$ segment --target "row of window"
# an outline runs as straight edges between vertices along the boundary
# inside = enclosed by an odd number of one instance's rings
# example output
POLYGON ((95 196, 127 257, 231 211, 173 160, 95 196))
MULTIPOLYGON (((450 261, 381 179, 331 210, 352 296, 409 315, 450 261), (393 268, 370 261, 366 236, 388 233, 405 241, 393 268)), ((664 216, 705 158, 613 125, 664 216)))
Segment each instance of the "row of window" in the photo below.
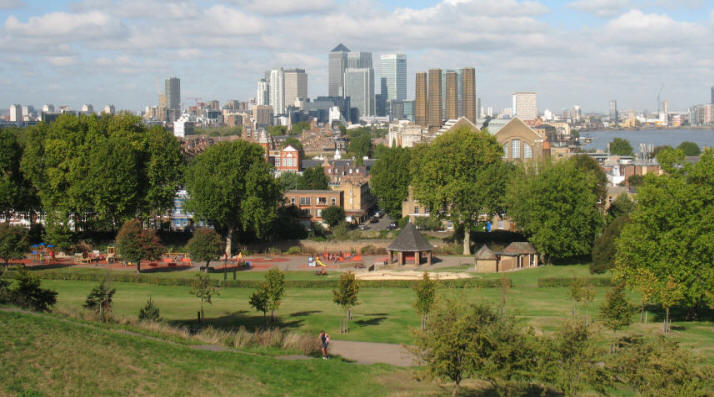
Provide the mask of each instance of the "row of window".
MULTIPOLYGON (((510 158, 515 159, 521 159, 521 139, 514 139, 509 142, 504 143, 503 147, 504 153, 503 158, 509 158, 509 148, 510 150, 510 158)), ((523 159, 531 159, 533 156, 532 147, 527 143, 523 141, 523 159)))
MULTIPOLYGON (((297 167, 297 159, 295 158, 283 158, 282 161, 282 166, 285 167, 297 167)), ((276 163, 280 163, 281 159, 277 159, 276 163)), ((279 166, 281 164, 276 164, 276 166, 279 166)))
MULTIPOLYGON (((299 205, 304 206, 311 205, 311 197, 299 197, 299 205)), ((318 197, 314 199, 316 205, 327 205, 328 201, 328 197, 318 197)), ((337 201, 336 198, 332 198, 329 200, 331 205, 337 205, 337 201)), ((290 197, 290 203, 294 206, 296 203, 296 197, 290 197)))

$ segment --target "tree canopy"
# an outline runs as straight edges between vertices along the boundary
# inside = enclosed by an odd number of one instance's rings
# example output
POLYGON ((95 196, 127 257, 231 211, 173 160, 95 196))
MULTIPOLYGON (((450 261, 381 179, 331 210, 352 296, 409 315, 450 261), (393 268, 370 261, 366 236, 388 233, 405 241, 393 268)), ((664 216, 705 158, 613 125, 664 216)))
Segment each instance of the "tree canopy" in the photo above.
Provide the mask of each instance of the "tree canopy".
POLYGON ((16 259, 22 259, 29 249, 29 245, 26 232, 22 227, 16 226, 11 226, 6 223, 0 223, 0 255, 6 268, 10 261, 16 259))
POLYGON ((315 165, 304 170, 302 177, 302 182, 299 189, 308 190, 327 190, 329 183, 329 179, 323 168, 319 165, 315 165))
POLYGON ((634 155, 633 149, 629 141, 625 139, 621 138, 614 138, 612 142, 610 142, 609 146, 609 150, 611 154, 615 155, 626 156, 630 156, 634 155))
POLYGON ((338 206, 332 205, 322 210, 322 217, 325 222, 331 227, 335 227, 340 223, 345 221, 345 213, 344 209, 338 206))
POLYGON ((222 239, 214 230, 207 228, 198 228, 193 232, 193 236, 188 242, 186 246, 186 250, 193 261, 206 262, 205 270, 208 272, 210 261, 218 259, 221 255, 224 247, 222 239))
POLYGON ((190 198, 186 204, 187 210, 193 213, 197 219, 207 222, 226 237, 226 255, 231 256, 231 241, 233 233, 238 230, 251 232, 260 238, 267 233, 276 215, 278 205, 282 199, 279 184, 272 175, 272 168, 264 159, 264 149, 259 145, 240 140, 232 142, 224 142, 210 147, 195 158, 186 171, 185 184, 190 198))
POLYGON ((405 148, 396 147, 383 149, 382 153, 370 170, 370 185, 371 189, 377 197, 379 207, 381 208, 394 219, 401 218, 402 210, 402 202, 407 198, 410 179, 409 165, 411 160, 410 150, 405 148))
POLYGON ((410 165, 414 198, 440 217, 446 217, 464 229, 464 255, 470 255, 470 232, 477 223, 481 214, 494 214, 502 212, 502 199, 512 166, 502 161, 503 149, 493 136, 484 131, 474 131, 467 127, 462 127, 441 135, 429 146, 418 146, 412 154, 410 165))
POLYGON ((26 178, 20 167, 23 150, 19 137, 19 130, 15 128, 0 128, 0 214, 7 219, 13 212, 29 210, 38 207, 38 198, 35 196, 35 192, 30 183, 26 178))
POLYGON ((701 154, 701 150, 699 146, 694 142, 687 141, 683 141, 677 148, 681 150, 687 156, 697 156, 701 154))
POLYGON ((364 157, 371 157, 372 155, 373 146, 371 140, 371 134, 368 130, 357 134, 350 131, 350 142, 348 146, 348 152, 355 156, 355 158, 360 160, 364 157))
POLYGON ((116 242, 119 253, 123 260, 136 263, 137 272, 141 272, 141 260, 147 259, 152 260, 159 259, 164 252, 164 248, 153 230, 144 229, 140 220, 136 219, 126 221, 119 231, 116 238, 116 242))

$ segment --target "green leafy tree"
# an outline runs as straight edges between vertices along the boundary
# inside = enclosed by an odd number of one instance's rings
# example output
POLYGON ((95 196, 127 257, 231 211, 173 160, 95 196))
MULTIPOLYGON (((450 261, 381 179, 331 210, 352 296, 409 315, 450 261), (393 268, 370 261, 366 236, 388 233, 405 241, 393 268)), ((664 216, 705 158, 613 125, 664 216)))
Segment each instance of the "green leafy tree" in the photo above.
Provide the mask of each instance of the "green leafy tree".
POLYGON ((94 311, 99 317, 102 322, 110 322, 112 315, 112 306, 113 296, 117 290, 113 288, 108 288, 106 280, 103 280, 100 284, 92 289, 88 295, 83 306, 85 308, 94 311))
POLYGON ((42 289, 40 279, 23 268, 21 268, 17 276, 15 285, 10 289, 10 294, 16 304, 22 307, 31 309, 35 311, 49 311, 50 307, 56 303, 57 296, 57 292, 49 289, 42 289))
POLYGON ((141 308, 139 312, 138 319, 141 321, 158 322, 161 320, 159 308, 154 303, 150 296, 149 299, 144 307, 141 308))
POLYGON ((606 174, 598 162, 591 156, 584 154, 580 154, 573 156, 568 160, 574 163, 576 169, 589 174, 594 178, 594 185, 592 186, 593 190, 598 197, 602 206, 604 206, 607 198, 607 186, 608 182, 606 174))
POLYGON ((684 167, 684 152, 679 149, 665 148, 657 153, 656 157, 657 161, 662 169, 666 172, 671 175, 681 175, 684 167))
POLYGON ((45 221, 46 226, 44 236, 45 241, 56 246, 59 251, 67 252, 74 246, 75 240, 75 235, 69 225, 69 216, 58 211, 51 211, 46 214, 45 221))
POLYGON ((307 122, 302 121, 296 123, 292 125, 290 132, 290 135, 300 135, 305 130, 309 130, 311 125, 307 122))
POLYGON ((697 156, 701 154, 701 150, 699 146, 695 143, 690 141, 684 141, 676 148, 683 152, 685 156, 697 156))
POLYGON ((345 316, 341 323, 341 333, 345 333, 349 332, 349 320, 351 317, 351 308, 359 304, 358 295, 360 287, 358 282, 355 277, 355 274, 350 271, 341 273, 337 288, 333 290, 333 302, 341 306, 345 312, 345 316))
POLYGON ((373 147, 371 139, 371 135, 369 132, 365 132, 351 137, 350 142, 348 146, 348 152, 355 156, 355 158, 360 160, 364 157, 371 157, 373 147))
POLYGON ((342 222, 345 222, 345 213, 344 209, 338 206, 333 205, 326 208, 322 210, 322 217, 325 222, 332 228, 336 226, 342 222))
POLYGON ((602 234, 595 239, 592 251, 592 261, 590 265, 590 273, 603 273, 615 266, 615 260, 616 248, 615 244, 616 240, 620 235, 623 228, 630 220, 627 215, 622 215, 617 218, 606 226, 602 234))
POLYGON ((194 231, 192 238, 188 242, 186 246, 186 250, 194 261, 206 262, 205 272, 208 271, 211 260, 216 260, 221 256, 224 246, 221 237, 213 229, 205 228, 199 228, 194 231))
POLYGON ((35 192, 30 183, 22 172, 20 166, 23 153, 23 147, 20 141, 19 137, 21 130, 13 128, 0 128, 0 214, 7 220, 12 213, 34 209, 38 207, 38 198, 35 196, 35 192))
POLYGON ((299 153, 301 158, 305 157, 304 149, 302 143, 296 138, 291 136, 291 137, 286 138, 284 142, 283 143, 283 147, 285 147, 289 145, 293 147, 298 150, 299 153))
POLYGON ((211 147, 196 157, 186 171, 185 184, 190 197, 185 207, 200 220, 206 221, 226 238, 225 252, 228 257, 232 255, 231 244, 233 233, 238 230, 246 232, 252 231, 259 238, 266 234, 277 215, 276 209, 282 198, 279 186, 272 174, 272 168, 265 160, 263 147, 240 140, 229 143, 220 143, 211 147))
POLYGON ((506 196, 507 213, 527 236, 530 242, 550 261, 552 257, 564 258, 591 254, 593 242, 603 223, 603 217, 598 207, 597 185, 598 181, 592 173, 582 172, 573 161, 562 161, 554 164, 547 164, 541 169, 527 168, 517 174, 509 185, 506 196))
POLYGON ((251 295, 249 299, 249 304, 257 311, 263 312, 264 318, 264 323, 267 327, 267 312, 269 311, 270 301, 267 285, 264 283, 254 291, 251 295))
POLYGON ((137 274, 141 272, 141 261, 145 259, 150 260, 158 260, 164 252, 164 248, 160 243, 159 239, 153 230, 148 230, 143 228, 141 221, 134 219, 125 222, 119 231, 116 238, 116 244, 120 255, 123 260, 136 263, 137 274))
POLYGON ((613 221, 617 218, 621 216, 630 214, 635 208, 635 203, 631 200, 627 194, 621 194, 612 202, 610 206, 607 210, 607 222, 608 224, 613 221))
MULTIPOLYGON (((632 318, 633 307, 627 299, 625 292, 625 284, 621 282, 615 285, 606 295, 605 300, 600 307, 600 318, 605 326, 613 332, 613 336, 619 330, 631 324, 632 318)), ((611 354, 614 350, 614 344, 611 344, 611 354)))
POLYGON ((634 278, 635 283, 634 288, 640 293, 640 302, 641 316, 640 321, 647 323, 647 315, 646 306, 656 302, 658 291, 658 283, 656 277, 649 269, 643 268, 639 268, 634 278))
POLYGON ((670 309, 681 301, 683 297, 683 289, 681 285, 675 282, 674 277, 670 276, 660 284, 660 288, 658 296, 662 305, 665 310, 665 314, 663 330, 665 334, 669 333, 671 329, 670 309))
POLYGON ((407 198, 410 179, 409 165, 411 160, 410 149, 396 147, 385 149, 371 168, 370 173, 370 188, 377 198, 380 209, 381 208, 394 219, 400 218, 402 213, 402 202, 407 198))
POLYGON ((277 180, 279 184, 281 192, 285 192, 289 190, 296 190, 301 189, 304 184, 303 176, 299 174, 292 172, 284 172, 280 174, 277 180))
POLYGON ((303 180, 300 189, 309 190, 327 190, 329 183, 329 179, 323 168, 319 165, 307 168, 303 172, 303 180))
POLYGON ((268 298, 268 308, 271 312, 271 319, 275 322, 275 311, 277 311, 286 293, 285 286, 285 273, 276 268, 271 268, 265 275, 265 286, 268 298))
POLYGON ((430 279, 428 272, 423 272, 423 276, 421 281, 414 285, 414 289, 416 294, 416 300, 415 305, 417 313, 421 315, 421 328, 425 329, 429 313, 430 313, 435 302, 436 296, 436 283, 430 279))
MULTIPOLYGON (((681 287, 683 305, 689 309, 688 316, 695 316, 700 308, 707 304, 710 298, 707 294, 714 282, 714 227, 711 221, 714 208, 714 152, 705 149, 698 163, 681 165, 682 168, 668 166, 669 171, 659 176, 648 174, 638 192, 636 209, 630 214, 631 222, 625 225, 616 243, 616 254, 617 272, 631 285, 639 268, 648 269, 660 283, 665 283, 671 276, 674 282, 681 287)), ((665 150, 659 153, 660 157, 666 153, 679 155, 665 150)))
POLYGON ((484 131, 474 131, 467 127, 462 127, 446 133, 436 138, 431 145, 418 147, 411 157, 411 176, 414 197, 432 212, 440 217, 447 217, 464 231, 464 255, 470 255, 470 232, 478 223, 480 215, 502 213, 502 199, 506 183, 512 167, 502 161, 503 149, 492 135, 484 131))
POLYGON ((628 178, 627 177, 627 182, 630 187, 636 187, 634 188, 641 186, 644 181, 644 176, 642 175, 633 175, 628 178))
POLYGON ((624 156, 633 156, 634 154, 633 148, 628 140, 621 138, 614 138, 612 142, 610 142, 609 146, 609 150, 611 154, 615 155, 624 156))
POLYGON ((285 126, 279 125, 275 125, 270 127, 268 131, 271 136, 280 136, 285 135, 287 131, 287 127, 285 126))
POLYGON ((572 314, 574 320, 576 315, 577 310, 577 306, 583 299, 584 295, 584 291, 586 284, 584 279, 575 275, 574 274, 568 290, 568 294, 573 302, 572 314))
POLYGON ((24 258, 29 249, 29 243, 27 238, 27 234, 23 228, 15 226, 11 226, 6 223, 0 223, 0 257, 3 260, 5 268, 7 268, 10 260, 20 259, 24 258))
POLYGON ((212 305, 212 297, 220 294, 219 293, 218 288, 214 287, 211 282, 209 274, 199 272, 193 281, 190 293, 200 299, 201 305, 200 309, 201 319, 205 319, 204 310, 204 302, 212 305))
POLYGON ((173 208, 175 196, 182 182, 185 160, 181 150, 181 144, 172 133, 156 125, 148 130, 146 136, 146 151, 148 158, 146 165, 146 181, 148 185, 146 196, 146 204, 150 212, 161 214, 173 208))

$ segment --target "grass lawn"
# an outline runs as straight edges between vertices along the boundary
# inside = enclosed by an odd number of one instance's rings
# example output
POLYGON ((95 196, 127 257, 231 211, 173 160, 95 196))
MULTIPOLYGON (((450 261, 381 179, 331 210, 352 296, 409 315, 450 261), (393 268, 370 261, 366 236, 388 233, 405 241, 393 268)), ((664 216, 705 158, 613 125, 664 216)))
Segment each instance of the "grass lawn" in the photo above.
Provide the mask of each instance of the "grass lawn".
POLYGON ((407 371, 383 365, 364 366, 347 363, 337 359, 325 361, 317 359, 290 361, 236 352, 217 352, 196 350, 179 343, 168 343, 115 332, 70 321, 65 321, 49 316, 36 316, 22 313, 0 312, 0 332, 4 341, 0 345, 0 395, 37 396, 81 396, 170 395, 291 396, 312 396, 333 395, 338 396, 389 395, 391 390, 398 390, 408 395, 438 392, 439 387, 413 381, 407 371))
MULTIPOLYGON (((323 328, 337 338, 351 340, 409 344, 413 341, 411 330, 419 326, 420 321, 413 307, 415 296, 411 288, 361 288, 359 295, 360 305, 354 308, 349 335, 338 335, 339 321, 344 312, 332 302, 332 290, 327 288, 290 288, 279 311, 282 327, 316 335, 323 328)), ((507 277, 513 279, 513 287, 508 292, 506 300, 508 308, 538 332, 551 333, 572 316, 573 305, 566 288, 537 288, 537 278, 554 277, 590 276, 586 265, 570 266, 549 266, 508 273, 478 275, 484 278, 507 277)), ((135 317, 150 296, 160 308, 162 317, 173 324, 192 325, 200 308, 199 300, 189 293, 190 287, 172 286, 157 286, 145 284, 115 282, 114 311, 117 315, 135 317)), ((247 304, 253 289, 225 288, 205 308, 207 320, 216 327, 229 329, 244 325, 249 328, 260 327, 263 323, 262 313, 256 312, 247 304)), ((705 321, 693 322, 675 322, 673 337, 698 351, 714 363, 714 323, 705 321)), ((43 280, 43 286, 59 291, 58 306, 71 310, 80 310, 87 294, 98 283, 82 281, 43 280)), ((436 294, 443 297, 450 296, 467 301, 483 301, 500 304, 502 292, 499 288, 455 289, 440 288, 436 294)), ((649 324, 634 323, 629 330, 644 333, 659 333, 661 328, 661 314, 651 312, 649 324)), ((608 288, 600 287, 596 289, 596 297, 589 309, 595 319, 608 288)), ((155 273, 151 277, 194 277, 193 273, 175 272, 171 273, 155 273)), ((310 272, 287 272, 287 279, 315 278, 310 272)), ((240 277, 262 279, 265 272, 238 272, 240 277)), ((73 269, 68 271, 92 271, 92 269, 73 269)), ((639 321, 639 314, 634 314, 633 321, 639 321)), ((631 295, 632 301, 636 302, 638 297, 631 295)), ((223 277, 215 273, 213 277, 223 277)), ((579 313, 585 308, 579 307, 579 313)))

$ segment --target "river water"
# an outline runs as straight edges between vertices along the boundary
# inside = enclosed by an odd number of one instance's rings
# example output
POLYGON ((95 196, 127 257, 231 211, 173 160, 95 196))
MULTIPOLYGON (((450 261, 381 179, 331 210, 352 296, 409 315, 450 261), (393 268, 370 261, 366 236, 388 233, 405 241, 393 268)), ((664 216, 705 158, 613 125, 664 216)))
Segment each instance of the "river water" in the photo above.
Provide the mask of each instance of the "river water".
POLYGON ((581 136, 588 136, 592 138, 592 142, 583 146, 584 149, 597 149, 607 151, 607 145, 615 138, 620 138, 627 139, 632 146, 635 152, 639 152, 641 143, 648 144, 653 144, 654 146, 667 145, 674 147, 678 146, 683 141, 689 141, 697 143, 701 147, 714 147, 714 129, 644 129, 640 130, 603 130, 582 132, 581 136))

